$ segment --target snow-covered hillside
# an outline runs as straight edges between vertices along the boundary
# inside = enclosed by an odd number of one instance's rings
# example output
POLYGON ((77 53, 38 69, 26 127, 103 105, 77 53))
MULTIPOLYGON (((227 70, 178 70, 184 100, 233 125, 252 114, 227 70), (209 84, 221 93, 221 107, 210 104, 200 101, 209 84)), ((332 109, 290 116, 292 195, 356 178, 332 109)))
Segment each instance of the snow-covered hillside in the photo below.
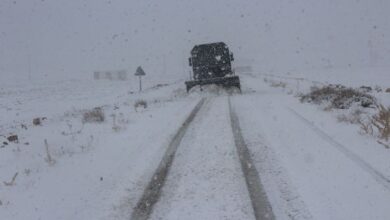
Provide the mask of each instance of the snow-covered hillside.
MULTIPOLYGON (((62 81, 55 83, 2 88, 0 96, 1 109, 0 188, 0 219, 129 219, 133 209, 161 160, 172 137, 196 104, 203 97, 207 97, 208 103, 186 133, 172 165, 172 173, 168 174, 167 187, 163 188, 161 202, 156 206, 152 218, 185 219, 201 217, 247 219, 252 215, 248 196, 236 194, 246 190, 234 147, 228 119, 228 94, 195 90, 187 95, 183 81, 157 85, 150 83, 145 91, 140 93, 126 82, 98 81, 62 81), (99 106, 106 116, 103 122, 83 122, 83 114, 99 106), (32 122, 35 117, 45 117, 41 125, 34 126, 32 122), (18 142, 10 142, 5 138, 12 134, 18 135, 18 142), (147 104, 147 108, 135 107, 135 103, 143 99, 147 104), (210 204, 202 202, 206 196, 210 204)), ((340 122, 336 119, 340 111, 323 111, 322 107, 300 102, 296 94, 308 91, 311 86, 320 84, 349 82, 354 86, 367 85, 384 87, 390 80, 386 72, 370 69, 377 74, 368 77, 355 71, 345 70, 343 77, 338 77, 340 73, 324 72, 327 76, 304 73, 274 74, 240 74, 243 92, 230 97, 232 105, 238 115, 245 140, 251 153, 276 219, 386 219, 390 217, 387 205, 390 201, 390 151, 377 142, 375 137, 361 134, 359 126, 340 122), (283 82, 285 86, 277 87, 269 82, 283 82)), ((383 92, 371 92, 381 103, 387 103, 390 93, 383 92)))

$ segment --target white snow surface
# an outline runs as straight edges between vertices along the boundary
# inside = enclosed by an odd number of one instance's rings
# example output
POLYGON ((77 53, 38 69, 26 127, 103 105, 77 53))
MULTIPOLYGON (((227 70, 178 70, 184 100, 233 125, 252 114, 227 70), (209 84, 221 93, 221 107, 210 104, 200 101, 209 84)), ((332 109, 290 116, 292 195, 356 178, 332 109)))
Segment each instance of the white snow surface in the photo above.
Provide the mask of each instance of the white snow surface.
POLYGON ((235 148, 230 125, 229 110, 226 105, 227 103, 227 96, 210 99, 208 100, 199 115, 183 140, 177 152, 176 157, 172 165, 172 169, 164 189, 162 197, 160 201, 155 208, 151 219, 222 219, 226 218, 231 219, 254 219, 254 216, 244 178, 241 170, 238 156, 235 148))
MULTIPOLYGON (((228 93, 215 91, 214 86, 208 91, 193 90, 188 96, 183 81, 153 86, 149 84, 142 94, 126 82, 90 81, 81 80, 34 84, 20 86, 6 85, 0 90, 0 219, 130 219, 132 210, 161 160, 171 139, 201 97, 208 96, 208 100, 188 129, 178 149, 160 199, 153 211, 151 219, 254 219, 253 212, 233 140, 228 113, 228 93), (105 114, 105 121, 100 123, 82 123, 83 112, 100 106, 105 114), (19 143, 2 144, 10 134, 18 134, 19 143), (32 120, 36 117, 46 117, 41 126, 32 126, 32 120), (145 100, 148 108, 134 107, 136 100, 145 100), (48 153, 52 156, 52 162, 48 163, 48 153), (45 147, 45 139, 48 144, 48 152, 45 147)), ((231 101, 239 119, 243 134, 260 177, 277 219, 390 219, 390 187, 390 151, 378 143, 376 138, 361 134, 357 125, 342 123, 337 120, 340 111, 323 111, 323 107, 300 102, 296 94, 308 91, 311 86, 336 83, 357 87, 364 85, 381 87, 384 91, 370 93, 382 103, 390 106, 390 93, 383 92, 390 86, 390 78, 387 69, 346 69, 334 71, 321 70, 319 75, 312 72, 264 73, 241 74, 242 94, 232 94, 231 101), (271 86, 271 82, 283 82, 286 86, 271 86)))

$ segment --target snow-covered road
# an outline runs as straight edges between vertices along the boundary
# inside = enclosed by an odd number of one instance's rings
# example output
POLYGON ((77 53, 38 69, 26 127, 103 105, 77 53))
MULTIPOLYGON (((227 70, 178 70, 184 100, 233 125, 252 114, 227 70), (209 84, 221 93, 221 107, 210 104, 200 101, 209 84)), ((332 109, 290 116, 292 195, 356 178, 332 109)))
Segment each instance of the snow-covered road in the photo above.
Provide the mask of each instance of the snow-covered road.
POLYGON ((254 219, 254 217, 248 192, 238 158, 230 125, 229 113, 227 97, 217 97, 208 100, 203 108, 184 137, 182 142, 178 150, 160 200, 157 204, 150 219, 254 219))

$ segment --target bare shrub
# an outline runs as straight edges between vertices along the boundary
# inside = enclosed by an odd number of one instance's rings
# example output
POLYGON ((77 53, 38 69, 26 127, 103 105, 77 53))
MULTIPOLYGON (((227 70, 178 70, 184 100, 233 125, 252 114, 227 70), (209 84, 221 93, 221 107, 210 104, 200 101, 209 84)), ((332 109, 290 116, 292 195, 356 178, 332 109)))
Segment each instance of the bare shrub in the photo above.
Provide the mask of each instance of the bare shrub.
POLYGON ((143 107, 145 110, 147 107, 147 101, 143 100, 138 100, 134 103, 134 107, 136 110, 140 107, 143 107))
POLYGON ((363 107, 369 107, 374 106, 376 102, 374 97, 368 94, 355 89, 345 87, 341 85, 329 85, 321 88, 316 88, 318 87, 312 88, 311 92, 301 97, 301 102, 311 102, 316 104, 329 103, 331 108, 342 109, 347 109, 351 107, 355 103, 356 103, 363 107))
POLYGON ((302 102, 308 102, 316 104, 320 104, 324 102, 329 102, 334 99, 337 93, 337 90, 338 88, 334 86, 327 86, 320 88, 316 87, 312 87, 311 90, 311 92, 307 94, 302 96, 301 99, 302 102))
POLYGON ((271 83, 271 87, 275 87, 275 88, 279 87, 284 88, 286 87, 286 83, 282 82, 278 82, 272 81, 271 83))
POLYGON ((6 148, 4 147, 8 145, 8 142, 4 141, 0 147, 1 148, 6 148))
POLYGON ((374 127, 375 126, 376 127, 379 133, 379 138, 383 139, 387 141, 389 140, 390 136, 390 107, 387 108, 382 105, 379 105, 378 108, 379 112, 377 114, 373 116, 371 121, 374 127))
POLYGON ((113 114, 111 115, 113 119, 113 124, 112 129, 117 132, 121 130, 121 128, 118 124, 117 126, 116 114, 113 114))
POLYGON ((359 89, 360 91, 364 93, 371 92, 372 91, 372 87, 368 86, 361 86, 359 89))
POLYGON ((359 118, 358 123, 360 126, 361 131, 366 134, 373 136, 374 132, 373 127, 371 121, 366 121, 362 119, 360 119, 359 118))
POLYGON ((33 121, 33 125, 36 126, 41 125, 41 118, 34 118, 33 121))
POLYGON ((383 142, 378 140, 377 143, 378 143, 384 146, 385 148, 390 149, 390 144, 387 144, 383 142))
POLYGON ((84 127, 84 123, 81 124, 81 128, 77 129, 79 130, 74 130, 73 127, 72 123, 69 121, 67 121, 67 125, 69 130, 69 132, 62 131, 61 134, 65 136, 71 136, 73 141, 75 141, 76 137, 77 134, 81 134, 81 131, 82 133, 84 127))
POLYGON ((112 118, 112 127, 113 131, 118 132, 126 129, 128 127, 126 126, 129 122, 129 119, 126 118, 123 113, 120 113, 118 114, 115 113, 110 115, 112 118))
POLYGON ((104 122, 105 118, 104 112, 103 112, 102 108, 98 107, 95 108, 91 110, 87 110, 89 111, 84 112, 82 121, 83 123, 98 122, 104 122))
POLYGON ((360 123, 362 116, 361 116, 364 112, 360 109, 356 109, 350 113, 338 115, 337 118, 339 122, 343 122, 353 124, 360 124, 360 123))
POLYGON ((343 109, 347 109, 354 103, 358 103, 363 107, 369 107, 375 104, 374 97, 365 93, 349 88, 345 88, 347 89, 342 89, 338 92, 336 97, 332 101, 332 105, 336 108, 343 109))
POLYGON ((47 140, 45 139, 44 141, 46 153, 46 156, 45 161, 50 165, 54 165, 56 163, 55 159, 53 159, 51 155, 49 150, 49 146, 47 140))
POLYGON ((380 86, 376 85, 374 88, 375 91, 379 93, 380 92, 382 92, 382 88, 380 86))
POLYGON ((7 139, 9 142, 13 142, 18 143, 19 142, 18 135, 11 135, 7 137, 7 139))
POLYGON ((16 172, 12 178, 12 180, 8 182, 4 181, 3 182, 5 186, 11 186, 15 185, 16 177, 18 176, 18 172, 16 172))
POLYGON ((27 130, 28 129, 27 126, 28 125, 22 124, 21 123, 21 128, 27 130))

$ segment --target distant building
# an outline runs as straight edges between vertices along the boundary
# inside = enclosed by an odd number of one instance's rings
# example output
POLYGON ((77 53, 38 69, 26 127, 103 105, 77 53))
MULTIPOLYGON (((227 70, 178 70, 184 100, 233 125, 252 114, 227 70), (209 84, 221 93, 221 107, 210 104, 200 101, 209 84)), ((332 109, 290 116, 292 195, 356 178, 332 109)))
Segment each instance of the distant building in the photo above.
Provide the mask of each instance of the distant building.
POLYGON ((116 70, 114 71, 94 71, 93 74, 93 78, 96 80, 115 80, 124 81, 129 79, 129 75, 128 71, 124 70, 116 70))

